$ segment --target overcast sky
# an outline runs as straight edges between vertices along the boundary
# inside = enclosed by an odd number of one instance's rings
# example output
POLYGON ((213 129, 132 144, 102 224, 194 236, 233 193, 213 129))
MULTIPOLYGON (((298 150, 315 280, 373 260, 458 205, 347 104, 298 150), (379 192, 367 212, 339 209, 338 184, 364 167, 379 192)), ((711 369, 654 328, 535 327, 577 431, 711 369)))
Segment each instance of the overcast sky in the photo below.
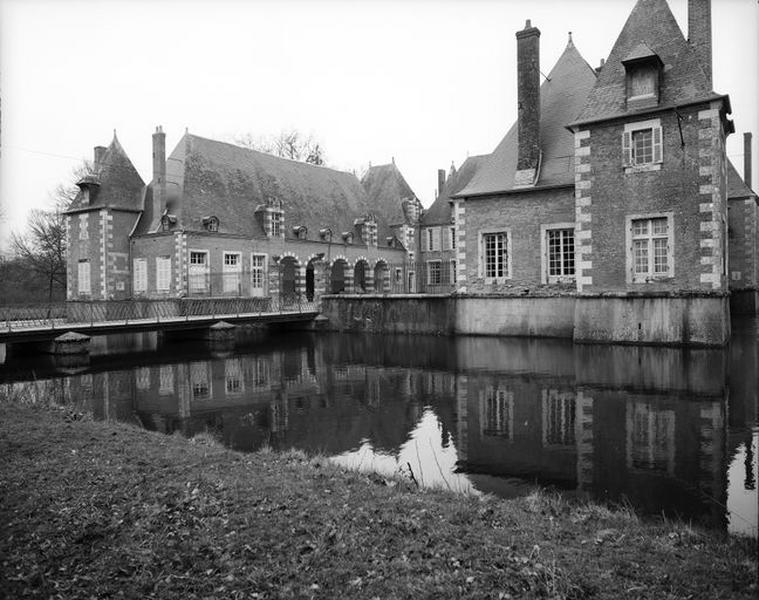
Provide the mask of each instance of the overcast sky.
MULTIPOLYGON (((516 33, 529 17, 541 30, 541 70, 547 74, 566 45, 571 30, 576 47, 593 67, 607 56, 636 0, 471 0, 466 2, 421 0, 371 2, 156 0, 0 0, 0 90, 2 94, 2 152, 0 160, 0 202, 6 218, 0 229, 0 246, 7 242, 9 231, 23 228, 29 208, 48 206, 51 192, 83 158, 92 159, 92 146, 109 144, 114 130, 146 183, 151 177, 151 133, 162 124, 170 152, 185 131, 225 141, 240 133, 270 134, 294 127, 321 140, 330 166, 348 170, 389 162, 393 158, 426 207, 433 201, 437 169, 461 164, 468 154, 490 153, 516 117, 516 33)), ((754 131, 754 189, 759 178, 759 3, 755 0, 713 0, 714 90, 730 94, 737 134, 730 137, 727 151, 740 173, 743 168, 743 131, 754 131)), ((670 6, 687 37, 687 0, 670 0, 670 6)))

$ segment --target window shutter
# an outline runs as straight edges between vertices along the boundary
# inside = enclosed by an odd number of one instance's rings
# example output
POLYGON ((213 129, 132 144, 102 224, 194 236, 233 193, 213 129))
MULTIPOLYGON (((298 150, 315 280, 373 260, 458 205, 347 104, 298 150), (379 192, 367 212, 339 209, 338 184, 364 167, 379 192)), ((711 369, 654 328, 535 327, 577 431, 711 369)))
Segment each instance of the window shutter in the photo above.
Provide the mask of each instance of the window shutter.
POLYGON ((661 127, 653 127, 653 162, 658 163, 662 162, 662 131, 661 127))
POLYGON ((632 155, 631 136, 631 132, 625 131, 623 134, 622 145, 623 161, 623 165, 626 166, 632 165, 632 155))

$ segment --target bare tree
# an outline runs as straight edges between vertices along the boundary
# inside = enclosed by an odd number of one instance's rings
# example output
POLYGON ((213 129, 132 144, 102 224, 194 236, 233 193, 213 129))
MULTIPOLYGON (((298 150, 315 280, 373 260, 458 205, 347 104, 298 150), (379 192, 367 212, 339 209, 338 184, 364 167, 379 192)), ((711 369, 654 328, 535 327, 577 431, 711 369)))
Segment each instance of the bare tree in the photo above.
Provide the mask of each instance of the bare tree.
MULTIPOLYGON (((66 284, 66 236, 64 211, 68 209, 79 191, 76 184, 60 184, 51 195, 52 208, 47 210, 39 209, 30 210, 26 230, 23 234, 13 233, 12 238, 12 246, 17 257, 25 263, 31 271, 45 280, 48 292, 48 302, 52 301, 56 284, 65 290, 66 284)), ((73 170, 73 180, 78 181, 84 176, 93 174, 92 166, 86 162, 73 170)))
POLYGON ((325 154, 320 143, 311 136, 305 136, 297 130, 284 130, 275 136, 255 136, 249 132, 235 136, 234 140, 238 145, 262 152, 268 153, 293 160, 319 165, 325 165, 325 154))

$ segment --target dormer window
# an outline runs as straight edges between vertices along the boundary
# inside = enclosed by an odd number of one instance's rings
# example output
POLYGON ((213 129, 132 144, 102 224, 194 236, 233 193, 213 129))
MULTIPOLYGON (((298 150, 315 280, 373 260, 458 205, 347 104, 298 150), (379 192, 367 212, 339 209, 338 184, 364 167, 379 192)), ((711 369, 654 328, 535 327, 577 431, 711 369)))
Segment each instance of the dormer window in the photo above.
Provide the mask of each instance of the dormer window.
POLYGON ((343 232, 342 235, 343 242, 347 244, 352 244, 353 242, 353 236, 354 238, 353 232, 343 232))
POLYGON ((323 228, 319 230, 319 236, 321 240, 326 241, 332 241, 332 235, 333 237, 332 230, 329 228, 323 228))
POLYGON ((629 85, 628 98, 631 100, 646 98, 652 98, 656 96, 657 90, 656 79, 657 81, 657 74, 655 70, 649 67, 638 67, 630 70, 629 79, 629 85))
POLYGON ((660 81, 663 64, 659 56, 644 42, 641 42, 621 61, 626 70, 626 97, 629 109, 639 109, 657 105, 659 101, 660 81))
POLYGON ((270 212, 269 233, 269 237, 281 237, 282 233, 282 213, 275 211, 270 212))
POLYGON ((219 228, 219 221, 217 217, 213 216, 209 216, 202 219, 202 223, 205 229, 210 232, 218 232, 219 228))
POLYGON ((161 231, 170 231, 171 227, 176 224, 177 220, 176 216, 168 213, 168 211, 164 211, 161 217, 160 222, 160 227, 161 231))
POLYGON ((297 239, 303 240, 307 239, 307 227, 300 225, 295 225, 292 229, 293 236, 297 239))

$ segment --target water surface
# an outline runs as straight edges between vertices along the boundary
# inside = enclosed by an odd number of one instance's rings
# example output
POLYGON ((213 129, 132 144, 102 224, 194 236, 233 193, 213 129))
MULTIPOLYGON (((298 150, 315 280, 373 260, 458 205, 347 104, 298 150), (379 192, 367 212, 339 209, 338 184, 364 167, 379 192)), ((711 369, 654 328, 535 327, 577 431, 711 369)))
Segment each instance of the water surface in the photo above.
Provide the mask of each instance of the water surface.
POLYGON ((256 336, 231 351, 218 351, 199 343, 159 343, 155 334, 98 338, 89 365, 55 365, 52 360, 18 355, 9 348, 0 367, 0 383, 19 392, 33 388, 92 413, 95 418, 127 421, 152 430, 189 436, 208 431, 234 450, 253 451, 265 445, 278 449, 296 448, 326 454, 344 466, 389 475, 401 473, 421 483, 472 494, 488 493, 507 498, 526 494, 537 484, 577 497, 633 505, 641 514, 676 517, 718 529, 757 536, 757 398, 759 363, 756 320, 736 322, 730 348, 719 350, 576 345, 558 340, 279 333, 256 336))

